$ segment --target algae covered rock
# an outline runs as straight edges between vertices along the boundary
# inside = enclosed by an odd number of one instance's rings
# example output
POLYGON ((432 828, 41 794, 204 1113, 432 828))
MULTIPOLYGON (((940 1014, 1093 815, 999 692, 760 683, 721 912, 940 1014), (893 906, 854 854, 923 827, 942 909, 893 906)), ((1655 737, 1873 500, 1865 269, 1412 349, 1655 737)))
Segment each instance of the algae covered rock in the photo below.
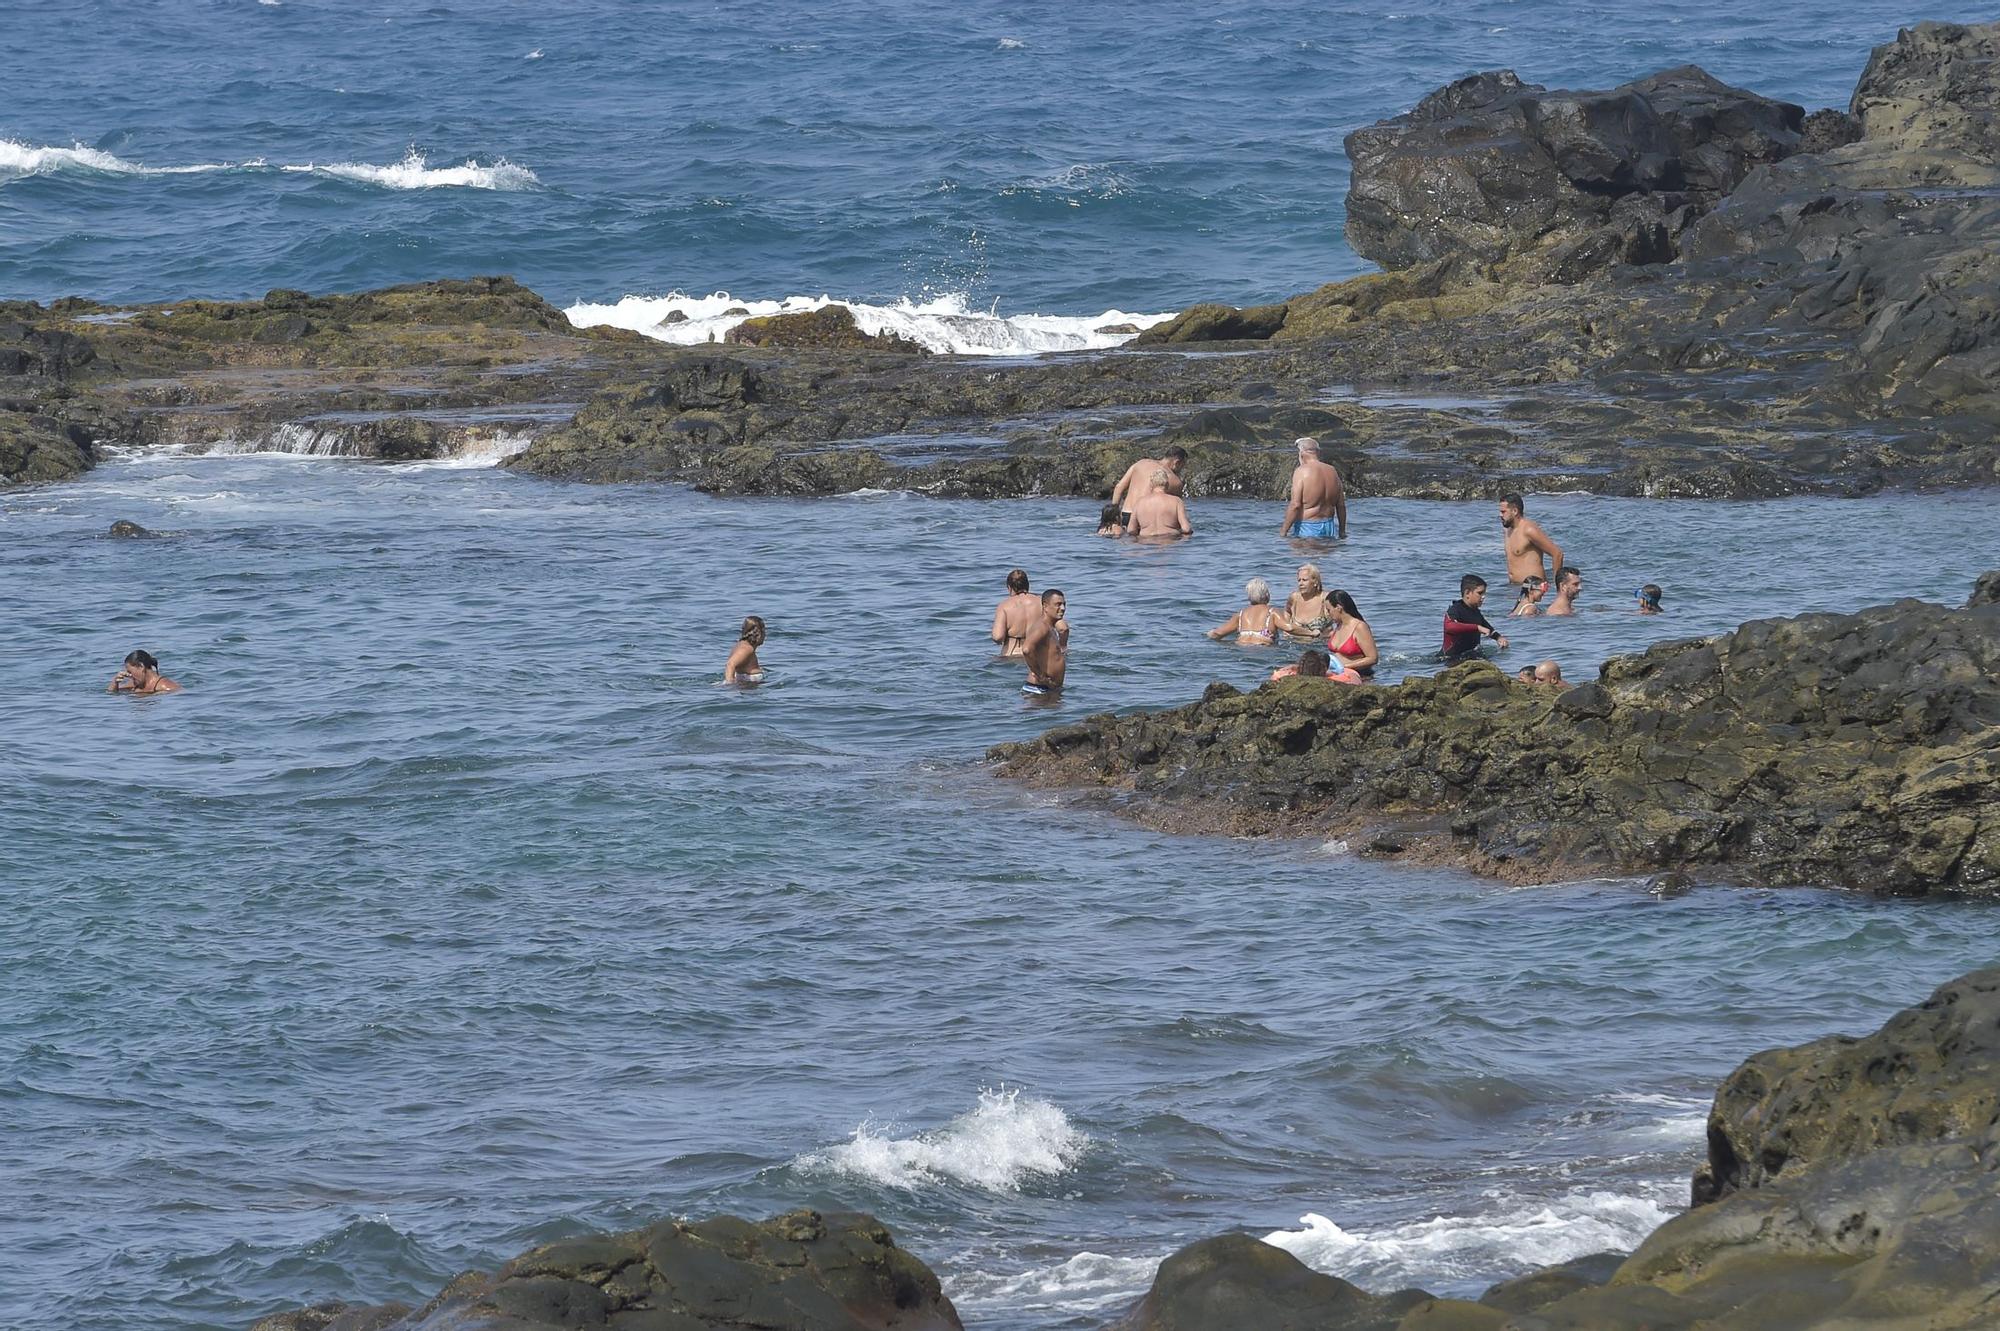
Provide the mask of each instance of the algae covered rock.
POLYGON ((1650 872, 1700 866, 1754 882, 1838 884, 1894 895, 2000 893, 2000 606, 1955 609, 1910 600, 1855 613, 1756 621, 1716 638, 1669 643, 1604 664, 1599 679, 1558 693, 1521 684, 1482 661, 1386 687, 1354 688, 1307 678, 1278 681, 1248 694, 1217 684, 1190 707, 1122 717, 1098 716, 989 753, 1001 774, 1042 784, 1099 790, 1138 819, 1187 830, 1235 833, 1285 830, 1350 836, 1390 828, 1386 842, 1522 881, 1549 881, 1587 871, 1650 872))
POLYGON ((894 333, 867 334, 861 330, 851 309, 837 304, 806 312, 748 318, 727 332, 725 339, 729 343, 753 346, 821 350, 873 350, 927 356, 927 347, 894 333))
POLYGON ((95 450, 86 429, 49 416, 0 411, 0 486, 53 482, 74 478, 90 468, 95 462, 95 450))
POLYGON ((962 1324, 932 1271, 896 1245, 886 1228, 865 1214, 796 1211, 758 1223, 724 1216, 694 1224, 667 1220, 641 1230, 561 1241, 525 1253, 490 1275, 468 1271, 417 1310, 326 1305, 277 1315, 258 1323, 258 1331, 614 1331, 736 1331, 748 1327, 786 1328, 790 1331, 961 1331, 962 1324))

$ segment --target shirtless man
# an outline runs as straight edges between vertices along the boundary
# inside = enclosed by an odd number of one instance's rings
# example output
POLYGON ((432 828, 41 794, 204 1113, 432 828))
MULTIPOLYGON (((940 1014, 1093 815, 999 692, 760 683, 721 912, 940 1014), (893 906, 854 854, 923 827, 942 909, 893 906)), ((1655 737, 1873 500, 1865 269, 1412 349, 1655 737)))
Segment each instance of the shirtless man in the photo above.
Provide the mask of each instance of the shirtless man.
POLYGON ((1040 611, 1039 600, 1030 593, 1028 577, 1023 570, 1015 568, 1006 575, 1006 585, 1009 595, 997 605, 990 633, 991 640, 999 645, 1002 657, 1018 657, 1023 654, 1026 638, 1031 624, 1040 611))
POLYGON ((1070 630, 1065 617, 1066 600, 1060 589, 1045 590, 1040 599, 1040 611, 1029 628, 1023 653, 1028 667, 1027 681, 1022 692, 1036 695, 1053 694, 1061 690, 1066 669, 1066 650, 1070 630))
POLYGON ((1161 470, 1168 472, 1168 480, 1163 487, 1176 497, 1184 492, 1183 473, 1187 454, 1183 448, 1175 447, 1158 459, 1141 458, 1132 463, 1115 486, 1111 495, 1112 503, 1118 505, 1129 526, 1131 514, 1138 502, 1154 490, 1157 484, 1152 478, 1161 470))
POLYGON ((1317 539, 1345 538, 1347 522, 1344 488, 1336 469, 1320 459, 1320 444, 1313 437, 1302 437, 1295 441, 1299 460, 1290 481, 1288 500, 1281 529, 1281 536, 1317 539))
POLYGON ((1517 492, 1501 496, 1499 510, 1510 582, 1518 584, 1533 576, 1541 576, 1552 584, 1556 583, 1564 566, 1563 551, 1537 522, 1526 519, 1524 501, 1517 492), (1553 572, 1545 566, 1544 555, 1553 560, 1553 572))
POLYGON ((1573 565, 1562 569, 1556 580, 1556 594, 1546 614, 1551 617, 1575 615, 1575 602, 1583 584, 1582 574, 1573 565))
POLYGON ((1167 488, 1170 474, 1165 468, 1157 468, 1149 479, 1152 489, 1143 497, 1132 504, 1128 529, 1131 535, 1140 538, 1178 538, 1192 535, 1193 531, 1183 500, 1167 488))
POLYGON ((137 650, 128 654, 121 669, 108 685, 107 692, 132 694, 142 696, 178 691, 183 687, 160 673, 157 659, 144 650, 137 650))

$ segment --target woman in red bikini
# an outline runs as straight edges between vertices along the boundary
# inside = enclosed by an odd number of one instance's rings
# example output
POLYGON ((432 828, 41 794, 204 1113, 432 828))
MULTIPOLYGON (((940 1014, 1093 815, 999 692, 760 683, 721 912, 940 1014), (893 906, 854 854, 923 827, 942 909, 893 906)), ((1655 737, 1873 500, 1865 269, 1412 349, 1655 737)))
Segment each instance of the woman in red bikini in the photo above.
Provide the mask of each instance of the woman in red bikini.
POLYGON ((1371 677, 1379 660, 1379 652, 1372 630, 1360 614, 1352 596, 1344 590, 1335 590, 1327 594, 1326 602, 1333 621, 1326 643, 1334 662, 1364 678, 1371 677))

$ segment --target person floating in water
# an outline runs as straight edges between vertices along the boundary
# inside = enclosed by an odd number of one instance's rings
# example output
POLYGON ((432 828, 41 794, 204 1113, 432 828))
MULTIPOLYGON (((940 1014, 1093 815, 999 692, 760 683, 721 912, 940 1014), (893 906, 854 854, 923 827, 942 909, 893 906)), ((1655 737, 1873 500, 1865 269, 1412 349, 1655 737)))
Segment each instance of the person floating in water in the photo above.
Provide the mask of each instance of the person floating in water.
POLYGON ((1319 442, 1310 436, 1295 440, 1298 463, 1291 477, 1287 505, 1281 527, 1281 536, 1315 539, 1346 538, 1347 518, 1344 488, 1336 468, 1321 460, 1319 442))
POLYGON ((1184 492, 1183 474, 1187 455, 1184 449, 1177 447, 1170 450, 1160 458, 1139 458, 1130 465, 1112 491, 1111 504, 1119 508, 1121 517, 1127 529, 1131 529, 1131 516, 1139 501, 1161 486, 1177 497, 1184 492), (1162 469, 1169 474, 1165 483, 1153 479, 1162 469))
POLYGON ((1555 580, 1556 594, 1546 613, 1550 617, 1575 615, 1575 602, 1582 589, 1583 579, 1581 571, 1572 565, 1562 569, 1555 580))
POLYGON ((1461 597, 1446 608, 1444 619, 1444 640, 1439 656, 1442 661, 1454 663, 1470 658, 1479 651, 1481 637, 1491 637, 1497 647, 1505 648, 1508 640, 1489 623, 1480 609, 1487 591, 1487 583, 1477 575, 1468 573, 1461 578, 1461 597))
POLYGON ((1005 584, 1009 594, 997 605, 990 633, 991 640, 1000 646, 1002 657, 1019 657, 1023 652, 1029 627, 1040 612, 1040 602, 1030 592, 1029 580, 1024 570, 1018 568, 1008 571, 1005 584))
POLYGON ((1028 671, 1023 693, 1038 696, 1056 694, 1063 688, 1070 628, 1066 620, 1066 599, 1060 590, 1050 589, 1042 593, 1040 611, 1028 631, 1024 650, 1028 671))
POLYGON ((1520 584, 1533 575, 1554 583, 1564 566, 1563 550, 1539 524, 1526 518, 1524 500, 1518 493, 1508 493, 1499 500, 1499 515, 1503 530, 1503 543, 1506 555, 1509 581, 1520 584), (1553 560, 1553 571, 1546 567, 1544 557, 1553 560))
POLYGON ((766 625, 759 616, 748 616, 742 623, 739 638, 725 665, 724 683, 758 684, 762 682, 765 675, 757 656, 757 650, 766 640, 766 625))
POLYGON ((1348 684, 1361 684, 1364 678, 1349 669, 1333 670, 1328 653, 1318 648, 1310 648, 1303 653, 1298 663, 1277 668, 1269 675, 1272 681, 1293 677, 1322 678, 1334 682, 1348 684))
POLYGON ((1095 534, 1098 536, 1116 538, 1126 535, 1125 517, 1117 503, 1106 504, 1101 510, 1099 524, 1095 534))
POLYGON ((160 673, 158 660, 145 650, 135 650, 127 655, 121 669, 107 686, 107 692, 146 696, 181 691, 182 685, 160 673))
POLYGON ((1663 593, 1661 588, 1656 584, 1648 583, 1637 590, 1635 594, 1638 603, 1636 612, 1642 615, 1657 615, 1662 613, 1661 600, 1663 593))
POLYGON ((1268 645, 1276 642, 1277 635, 1286 628, 1288 622, 1283 613, 1270 607, 1271 589, 1269 583, 1261 577, 1253 577, 1246 584, 1245 589, 1248 605, 1234 614, 1223 624, 1208 632, 1208 638, 1219 640, 1234 634, 1238 643, 1268 645))
POLYGON ((1522 581, 1516 604, 1509 613, 1510 617, 1525 617, 1539 615, 1545 612, 1539 603, 1548 590, 1547 580, 1538 575, 1532 575, 1522 581))
POLYGON ((1170 476, 1166 469, 1158 468, 1152 473, 1151 480, 1154 488, 1144 496, 1131 504, 1128 529, 1135 538, 1179 539, 1194 534, 1183 499, 1167 488, 1170 476))

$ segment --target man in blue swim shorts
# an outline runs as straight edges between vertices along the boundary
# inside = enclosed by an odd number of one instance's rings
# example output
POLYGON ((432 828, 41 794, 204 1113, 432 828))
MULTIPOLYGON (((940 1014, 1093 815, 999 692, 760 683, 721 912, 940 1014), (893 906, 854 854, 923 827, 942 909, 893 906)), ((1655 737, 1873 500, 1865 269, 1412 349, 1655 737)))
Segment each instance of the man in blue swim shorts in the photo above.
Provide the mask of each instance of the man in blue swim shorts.
POLYGON ((1320 445, 1314 437, 1302 437, 1296 441, 1299 462, 1291 478, 1287 505, 1281 529, 1282 536, 1310 539, 1344 539, 1347 533, 1346 508, 1344 488, 1337 470, 1320 459, 1320 445))

